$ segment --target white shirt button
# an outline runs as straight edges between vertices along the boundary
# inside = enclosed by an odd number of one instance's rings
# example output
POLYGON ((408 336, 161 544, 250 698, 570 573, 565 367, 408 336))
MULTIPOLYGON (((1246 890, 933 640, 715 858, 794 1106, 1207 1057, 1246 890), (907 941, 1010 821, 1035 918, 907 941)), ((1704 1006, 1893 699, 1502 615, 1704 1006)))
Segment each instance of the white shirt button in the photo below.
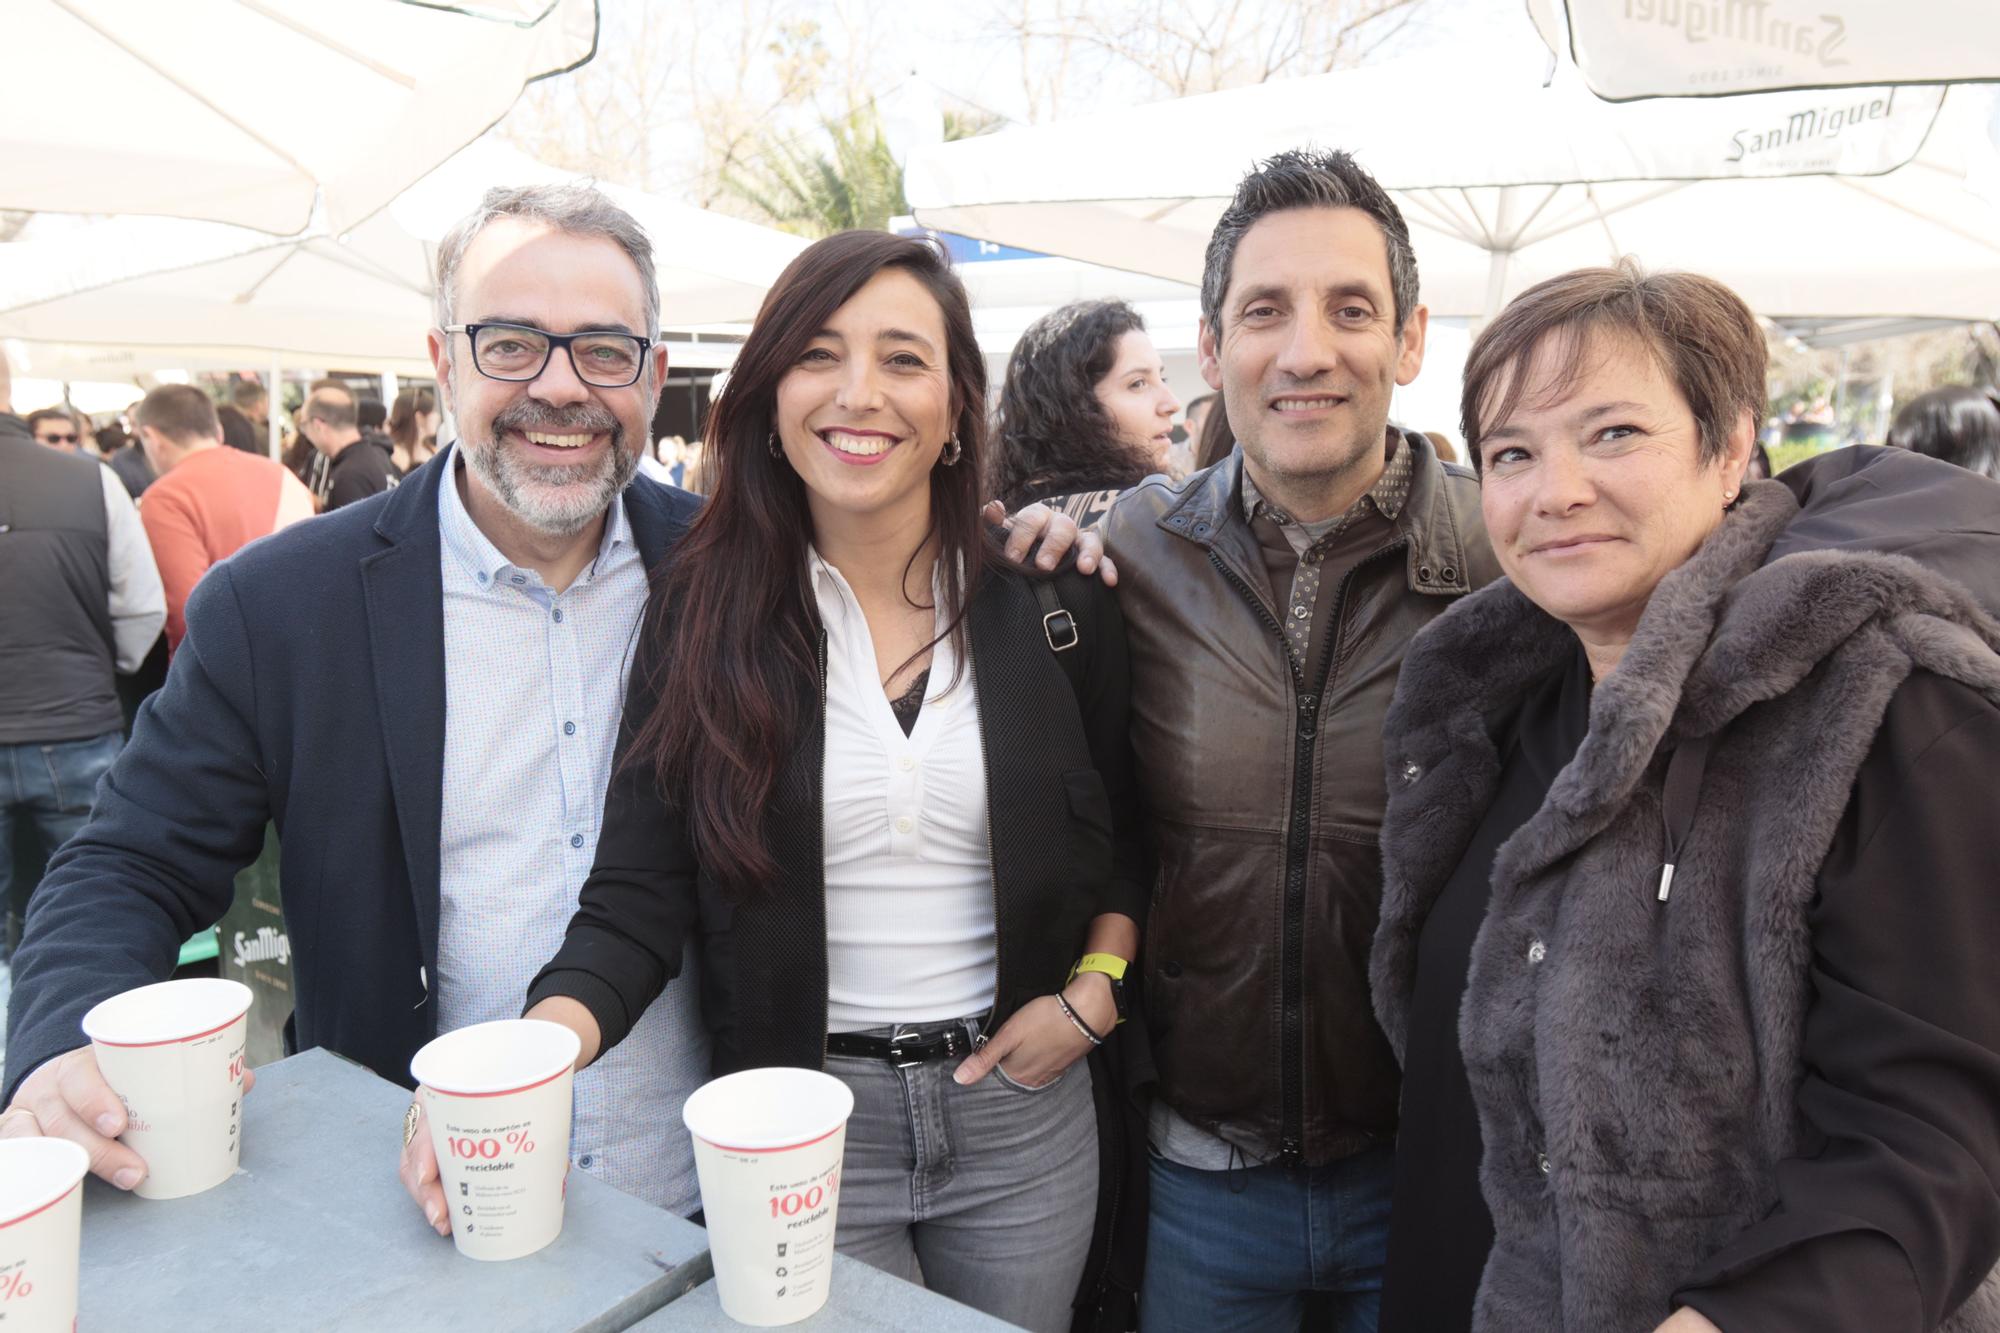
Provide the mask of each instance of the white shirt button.
POLYGON ((913 822, 908 816, 903 816, 896 819, 893 826, 897 833, 906 834, 910 833, 914 827, 913 822))
POLYGON ((898 757, 897 763, 899 770, 907 772, 913 770, 916 765, 914 757, 906 754, 898 757))

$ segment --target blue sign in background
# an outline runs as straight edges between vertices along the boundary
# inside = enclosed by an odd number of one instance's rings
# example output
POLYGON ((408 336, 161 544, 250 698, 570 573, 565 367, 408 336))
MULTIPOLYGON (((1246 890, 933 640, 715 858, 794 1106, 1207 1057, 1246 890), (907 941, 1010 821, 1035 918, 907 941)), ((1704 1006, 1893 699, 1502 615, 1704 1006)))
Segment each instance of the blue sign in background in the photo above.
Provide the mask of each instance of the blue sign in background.
POLYGON ((953 264, 963 264, 1049 257, 1041 253, 913 225, 895 227, 897 234, 909 236, 930 235, 943 243, 953 264))

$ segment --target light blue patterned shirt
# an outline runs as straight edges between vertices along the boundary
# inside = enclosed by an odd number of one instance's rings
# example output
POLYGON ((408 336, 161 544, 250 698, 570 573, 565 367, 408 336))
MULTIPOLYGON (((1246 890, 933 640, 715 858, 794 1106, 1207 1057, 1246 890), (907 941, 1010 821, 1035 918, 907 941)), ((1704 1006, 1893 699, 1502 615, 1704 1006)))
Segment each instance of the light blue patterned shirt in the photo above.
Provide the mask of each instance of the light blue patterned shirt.
MULTIPOLYGON (((646 576, 620 496, 610 508, 597 558, 571 586, 558 595, 534 571, 513 566, 474 524, 457 489, 455 468, 440 489, 447 715, 441 831, 441 911, 437 985, 441 1031, 519 1015, 531 978, 558 949, 593 860, 633 642, 646 595, 646 576)), ((690 957, 678 979, 653 1003, 622 1043, 575 1079, 573 1165, 629 1193, 685 1216, 700 1205, 682 1104, 709 1075, 709 1051, 690 957)))

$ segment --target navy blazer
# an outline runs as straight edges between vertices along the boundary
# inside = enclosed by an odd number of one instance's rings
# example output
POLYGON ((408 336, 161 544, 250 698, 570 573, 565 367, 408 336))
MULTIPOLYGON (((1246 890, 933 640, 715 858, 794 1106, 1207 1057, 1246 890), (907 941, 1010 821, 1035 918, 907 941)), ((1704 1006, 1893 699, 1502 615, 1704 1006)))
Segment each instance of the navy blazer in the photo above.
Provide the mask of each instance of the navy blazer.
MULTIPOLYGON (((410 1057, 436 1033, 435 974, 440 908, 440 824, 446 709, 438 489, 456 454, 446 449, 398 488, 259 540, 208 573, 188 600, 188 630, 162 689, 141 707, 130 742, 100 786, 89 824, 57 853, 31 904, 24 937, 15 956, 3 1104, 24 1076, 46 1060, 84 1043, 79 1020, 97 1000, 170 975, 182 940, 218 921, 233 899, 235 876, 261 853, 268 821, 279 831, 284 915, 293 955, 296 1048, 327 1047, 407 1086, 410 1057)), ((624 492, 631 533, 649 569, 694 516, 700 499, 638 477, 624 492)))

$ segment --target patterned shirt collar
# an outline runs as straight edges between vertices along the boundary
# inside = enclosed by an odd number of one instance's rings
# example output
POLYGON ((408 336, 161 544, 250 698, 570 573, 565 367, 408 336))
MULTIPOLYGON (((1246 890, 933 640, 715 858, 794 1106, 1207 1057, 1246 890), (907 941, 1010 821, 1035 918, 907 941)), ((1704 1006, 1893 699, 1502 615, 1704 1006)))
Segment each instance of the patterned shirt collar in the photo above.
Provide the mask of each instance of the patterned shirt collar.
MULTIPOLYGON (((1399 515, 1409 496, 1413 469, 1411 452, 1400 431, 1391 427, 1385 442, 1390 452, 1380 479, 1340 518, 1352 518, 1363 504, 1371 505, 1385 518, 1393 522, 1399 515)), ((1300 524, 1291 515, 1262 495, 1245 466, 1241 475, 1241 494, 1244 517, 1249 522, 1266 515, 1281 528, 1300 524)), ((1314 525, 1299 525, 1312 527, 1331 525, 1333 519, 1314 525)))
MULTIPOLYGON (((459 472, 465 465, 462 454, 455 454, 451 467, 439 485, 439 512, 442 541, 445 547, 473 578, 498 582, 503 574, 515 568, 475 523, 466 508, 458 486, 459 472)), ((578 582, 587 582, 621 546, 630 546, 633 539, 621 491, 609 507, 597 557, 578 582)))

